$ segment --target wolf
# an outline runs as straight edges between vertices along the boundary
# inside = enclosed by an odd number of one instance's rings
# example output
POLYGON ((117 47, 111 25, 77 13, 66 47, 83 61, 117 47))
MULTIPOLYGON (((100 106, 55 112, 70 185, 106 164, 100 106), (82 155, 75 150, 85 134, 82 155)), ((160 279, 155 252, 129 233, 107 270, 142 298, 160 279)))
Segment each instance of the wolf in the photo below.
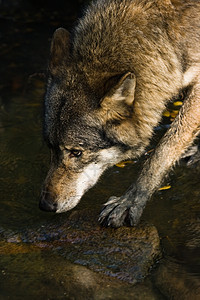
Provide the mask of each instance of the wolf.
POLYGON ((133 226, 137 225, 147 202, 158 188, 169 171, 191 145, 200 131, 200 0, 98 0, 91 3, 70 34, 66 29, 60 28, 56 30, 52 38, 46 91, 44 103, 44 137, 51 151, 51 165, 43 186, 39 205, 42 210, 60 213, 70 210, 76 206, 85 192, 95 185, 102 173, 108 168, 121 161, 141 156, 150 142, 155 128, 160 122, 167 103, 184 89, 188 89, 187 96, 179 113, 151 156, 145 163, 137 179, 121 197, 111 197, 102 209, 99 220, 104 226, 119 227, 125 225, 133 226))

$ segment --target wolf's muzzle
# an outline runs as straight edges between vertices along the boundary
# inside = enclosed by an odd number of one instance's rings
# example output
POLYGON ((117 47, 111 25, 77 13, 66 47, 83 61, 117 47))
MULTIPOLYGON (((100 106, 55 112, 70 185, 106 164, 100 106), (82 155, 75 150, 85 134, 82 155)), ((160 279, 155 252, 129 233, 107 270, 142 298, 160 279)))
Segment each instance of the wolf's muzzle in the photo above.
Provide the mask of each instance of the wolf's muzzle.
POLYGON ((39 208, 44 211, 51 212, 56 212, 57 208, 57 203, 53 202, 51 197, 50 193, 42 191, 41 198, 39 204, 39 208))

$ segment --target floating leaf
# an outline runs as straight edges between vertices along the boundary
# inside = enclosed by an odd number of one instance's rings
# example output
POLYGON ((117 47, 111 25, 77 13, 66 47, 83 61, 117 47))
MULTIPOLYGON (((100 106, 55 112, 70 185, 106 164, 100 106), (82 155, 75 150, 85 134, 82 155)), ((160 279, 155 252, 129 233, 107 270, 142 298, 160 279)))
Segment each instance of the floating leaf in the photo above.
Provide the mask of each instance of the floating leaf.
POLYGON ((170 114, 172 118, 174 118, 178 115, 179 111, 180 110, 173 110, 170 114))
POLYGON ((170 117, 171 115, 169 111, 167 110, 163 112, 163 116, 166 117, 170 117))
POLYGON ((176 101, 172 104, 175 106, 180 106, 184 103, 181 101, 176 101))
POLYGON ((127 164, 131 164, 134 162, 132 161, 123 161, 121 162, 116 164, 116 166, 120 168, 124 168, 127 164))
POLYGON ((159 191, 163 190, 167 190, 171 188, 171 186, 169 185, 165 185, 167 186, 164 186, 160 188, 159 187, 159 191))

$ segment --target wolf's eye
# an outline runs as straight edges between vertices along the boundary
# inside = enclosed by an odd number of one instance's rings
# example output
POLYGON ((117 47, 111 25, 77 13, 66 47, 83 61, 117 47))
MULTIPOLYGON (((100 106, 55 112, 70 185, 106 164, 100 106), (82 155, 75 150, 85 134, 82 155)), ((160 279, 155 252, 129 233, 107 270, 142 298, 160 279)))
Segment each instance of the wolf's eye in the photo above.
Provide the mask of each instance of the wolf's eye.
POLYGON ((72 149, 70 152, 70 157, 80 157, 82 155, 82 151, 80 150, 72 149))

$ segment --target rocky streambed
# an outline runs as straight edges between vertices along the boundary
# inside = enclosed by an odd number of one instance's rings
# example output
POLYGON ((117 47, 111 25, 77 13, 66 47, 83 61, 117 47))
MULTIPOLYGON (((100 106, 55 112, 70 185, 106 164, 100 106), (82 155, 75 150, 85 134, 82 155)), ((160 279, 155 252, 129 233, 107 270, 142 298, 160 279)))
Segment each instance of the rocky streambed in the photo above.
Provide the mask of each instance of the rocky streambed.
POLYGON ((43 251, 50 250, 57 252, 71 262, 80 265, 86 266, 90 269, 125 281, 131 283, 141 282, 149 273, 151 269, 161 257, 160 244, 160 240, 156 229, 153 225, 143 224, 136 228, 124 227, 118 229, 106 228, 99 226, 93 213, 87 210, 83 210, 78 212, 73 212, 65 222, 61 224, 52 224, 44 225, 34 231, 29 229, 16 233, 3 233, 0 250, 1 254, 6 251, 12 253, 28 248, 30 245, 30 251, 39 250, 43 251))

